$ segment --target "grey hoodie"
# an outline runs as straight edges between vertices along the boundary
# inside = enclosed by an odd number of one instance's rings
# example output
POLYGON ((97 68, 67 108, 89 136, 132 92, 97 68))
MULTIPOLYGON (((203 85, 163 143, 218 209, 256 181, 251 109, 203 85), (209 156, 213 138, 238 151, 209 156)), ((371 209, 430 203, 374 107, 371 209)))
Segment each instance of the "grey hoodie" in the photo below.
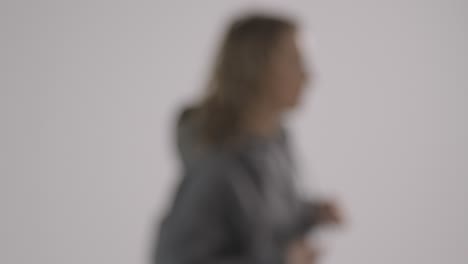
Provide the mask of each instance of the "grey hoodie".
POLYGON ((303 236, 318 223, 317 206, 312 202, 301 199, 294 187, 294 166, 289 149, 285 130, 270 138, 250 137, 236 151, 219 148, 199 148, 197 124, 192 109, 185 109, 178 118, 177 131, 177 144, 182 165, 182 177, 168 211, 159 225, 159 231, 152 257, 154 264, 285 264, 286 248, 290 242, 303 236))

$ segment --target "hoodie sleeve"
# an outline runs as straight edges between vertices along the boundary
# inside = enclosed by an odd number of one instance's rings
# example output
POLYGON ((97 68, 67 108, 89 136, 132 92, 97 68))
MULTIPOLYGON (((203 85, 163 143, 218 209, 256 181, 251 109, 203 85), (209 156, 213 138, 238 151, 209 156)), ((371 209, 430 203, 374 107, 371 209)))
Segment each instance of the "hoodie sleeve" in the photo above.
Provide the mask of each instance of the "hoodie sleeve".
POLYGON ((299 213, 297 219, 296 224, 293 231, 294 235, 293 236, 299 237, 303 236, 310 231, 312 231, 319 224, 320 220, 319 211, 320 203, 316 201, 301 199, 299 202, 299 213))
MULTIPOLYGON (((292 237, 302 237, 307 233, 313 230, 318 225, 320 221, 319 210, 320 206, 320 202, 299 196, 297 197, 299 205, 299 212, 294 225, 292 237)), ((281 131, 281 140, 282 146, 290 162, 291 162, 291 166, 295 166, 294 161, 293 153, 291 149, 291 143, 289 139, 289 134, 286 128, 282 126, 281 131)))
MULTIPOLYGON (((191 177, 185 177, 184 191, 179 193, 178 202, 173 207, 170 215, 165 219, 160 232, 156 261, 159 264, 171 263, 182 264, 264 264, 261 260, 255 256, 255 252, 249 248, 250 243, 248 234, 253 234, 246 223, 248 222, 235 194, 233 187, 227 180, 227 175, 218 175, 228 170, 224 169, 201 175, 191 175, 191 177)), ((240 174, 233 177, 241 177, 240 174)))

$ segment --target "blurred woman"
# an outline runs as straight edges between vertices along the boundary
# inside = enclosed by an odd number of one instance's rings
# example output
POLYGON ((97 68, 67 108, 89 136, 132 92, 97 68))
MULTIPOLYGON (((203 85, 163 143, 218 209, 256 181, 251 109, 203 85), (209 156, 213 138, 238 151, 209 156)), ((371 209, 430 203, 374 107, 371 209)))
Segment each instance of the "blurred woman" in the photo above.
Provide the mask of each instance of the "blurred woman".
POLYGON ((254 14, 239 18, 232 23, 226 33, 216 60, 206 96, 196 105, 184 109, 178 117, 177 130, 179 151, 183 166, 183 176, 168 212, 161 223, 153 259, 156 264, 294 264, 316 263, 316 252, 303 241, 307 233, 320 224, 340 222, 340 217, 334 203, 323 201, 308 201, 300 197, 294 186, 294 160, 289 150, 287 131, 283 123, 284 114, 299 104, 307 76, 296 40, 297 28, 292 20, 277 16, 254 14))

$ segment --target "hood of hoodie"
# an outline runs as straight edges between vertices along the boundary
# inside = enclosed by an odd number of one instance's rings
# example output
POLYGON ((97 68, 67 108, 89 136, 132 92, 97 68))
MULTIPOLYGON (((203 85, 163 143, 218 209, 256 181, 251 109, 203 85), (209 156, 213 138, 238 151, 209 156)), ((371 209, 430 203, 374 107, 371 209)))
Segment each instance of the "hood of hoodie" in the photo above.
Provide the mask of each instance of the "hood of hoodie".
POLYGON ((184 167, 186 167, 190 164, 201 158, 200 153, 197 153, 197 147, 199 144, 199 134, 196 121, 194 117, 195 107, 184 107, 177 117, 176 128, 176 142, 177 152, 180 159, 184 167))

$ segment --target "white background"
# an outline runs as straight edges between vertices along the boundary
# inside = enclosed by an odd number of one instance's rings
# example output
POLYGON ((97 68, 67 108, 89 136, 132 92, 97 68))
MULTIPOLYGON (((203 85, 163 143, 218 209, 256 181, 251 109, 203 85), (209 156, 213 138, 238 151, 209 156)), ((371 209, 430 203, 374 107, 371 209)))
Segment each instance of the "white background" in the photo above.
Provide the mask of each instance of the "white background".
POLYGON ((463 264, 468 262, 468 72, 468 5, 466 1, 445 0, 339 1, 121 1, 11 1, 0 3, 0 199, 0 263, 9 264, 114 264, 145 263, 156 222, 163 212, 178 177, 178 165, 173 147, 173 122, 177 109, 201 93, 221 33, 231 16, 251 6, 264 6, 286 11, 297 16, 302 25, 304 46, 309 62, 318 72, 317 88, 306 95, 301 106, 294 114, 291 124, 295 144, 307 188, 338 196, 344 206, 348 220, 348 226, 331 238, 325 264, 415 264, 463 264))

